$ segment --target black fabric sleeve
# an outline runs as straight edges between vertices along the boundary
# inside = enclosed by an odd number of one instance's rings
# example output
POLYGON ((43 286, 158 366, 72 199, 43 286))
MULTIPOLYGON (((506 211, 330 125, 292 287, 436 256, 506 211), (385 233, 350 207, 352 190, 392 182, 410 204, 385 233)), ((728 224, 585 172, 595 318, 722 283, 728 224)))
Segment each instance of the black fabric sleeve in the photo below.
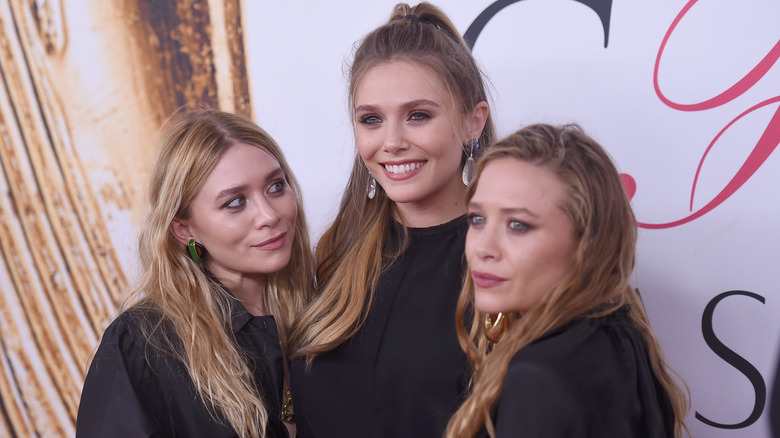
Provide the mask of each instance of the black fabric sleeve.
POLYGON ((154 375, 151 371, 144 355, 144 342, 132 336, 127 327, 121 324, 116 324, 109 327, 104 335, 88 371, 82 393, 77 419, 76 438, 107 437, 157 437, 170 436, 172 431, 165 430, 153 413, 161 411, 155 405, 154 375))

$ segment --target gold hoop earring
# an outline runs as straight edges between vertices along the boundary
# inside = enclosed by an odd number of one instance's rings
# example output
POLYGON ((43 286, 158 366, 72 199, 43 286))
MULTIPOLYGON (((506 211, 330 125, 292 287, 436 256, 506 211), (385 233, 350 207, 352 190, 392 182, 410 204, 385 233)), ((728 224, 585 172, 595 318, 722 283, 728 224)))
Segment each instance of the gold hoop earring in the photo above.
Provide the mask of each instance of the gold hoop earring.
POLYGON ((486 314, 484 318, 484 323, 483 327, 486 338, 490 341, 494 343, 499 341, 505 332, 508 326, 508 319, 502 312, 497 314, 486 314))

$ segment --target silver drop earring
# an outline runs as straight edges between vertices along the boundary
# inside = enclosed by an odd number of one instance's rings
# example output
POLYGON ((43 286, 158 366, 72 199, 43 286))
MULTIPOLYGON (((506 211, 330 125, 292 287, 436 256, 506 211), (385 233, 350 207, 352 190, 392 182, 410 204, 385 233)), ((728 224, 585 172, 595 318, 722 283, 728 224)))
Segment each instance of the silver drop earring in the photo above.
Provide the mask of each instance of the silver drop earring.
POLYGON ((366 192, 368 199, 373 199, 376 195, 377 188, 377 184, 375 178, 369 173, 367 185, 366 190, 366 192))
POLYGON ((474 152, 479 149, 479 144, 478 139, 473 139, 468 141, 466 147, 469 151, 469 155, 464 165, 462 175, 462 180, 464 185, 468 186, 474 178, 475 168, 474 152))

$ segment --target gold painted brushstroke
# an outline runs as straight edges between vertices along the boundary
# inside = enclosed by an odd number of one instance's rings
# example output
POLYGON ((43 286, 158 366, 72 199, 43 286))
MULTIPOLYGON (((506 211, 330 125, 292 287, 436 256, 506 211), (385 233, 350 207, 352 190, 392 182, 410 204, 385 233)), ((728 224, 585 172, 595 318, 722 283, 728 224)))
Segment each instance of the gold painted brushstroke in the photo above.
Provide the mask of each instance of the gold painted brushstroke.
MULTIPOLYGON (((4 301, 12 312, 23 315, 26 328, 10 326, 4 336, 5 354, 10 363, 20 365, 13 373, 21 400, 17 401, 33 420, 40 424, 40 430, 59 434, 65 432, 62 426, 69 423, 70 418, 61 416, 63 410, 72 409, 78 389, 74 381, 78 376, 73 358, 69 351, 78 347, 73 338, 67 335, 79 328, 62 325, 62 314, 52 313, 52 302, 46 291, 60 294, 65 292, 60 284, 55 283, 56 267, 62 267, 61 262, 51 258, 53 236, 50 229, 50 222, 43 207, 28 152, 38 146, 41 136, 29 133, 34 147, 27 149, 22 132, 34 116, 29 105, 29 83, 25 82, 25 61, 19 58, 18 29, 3 18, 1 29, 0 71, 3 77, 2 114, 0 121, 3 135, 0 147, 0 159, 9 189, 11 208, 4 211, 13 211, 14 216, 3 221, 4 225, 16 223, 16 234, 6 233, 1 237, 4 257, 9 263, 13 289, 4 291, 4 301), (22 355, 7 344, 24 345, 22 355), (17 342, 22 332, 28 336, 17 342), (66 348, 51 348, 60 344, 66 348), (37 400, 32 405, 27 400, 37 400)), ((8 17, 9 9, 3 9, 4 17, 8 17)))
POLYGON ((73 436, 83 374, 103 329, 115 312, 127 280, 106 223, 116 219, 102 207, 112 205, 112 212, 138 211, 139 187, 155 133, 164 119, 177 108, 218 107, 251 117, 239 0, 105 2, 98 0, 76 0, 67 4, 75 14, 68 14, 60 0, 11 0, 0 5, 0 276, 0 436, 73 436), (83 52, 76 47, 66 17, 76 17, 82 28, 106 38, 114 51, 99 60, 109 66, 127 66, 115 83, 108 81, 108 88, 117 92, 96 97, 72 78, 92 70, 94 63, 73 66, 83 52), (94 170, 83 159, 84 152, 109 159, 108 180, 103 175, 96 186, 94 170), (78 7, 103 20, 90 27, 78 7), (133 99, 109 100, 127 94, 133 99))
POLYGON ((224 0, 224 24, 226 31, 227 43, 223 46, 215 47, 215 51, 226 50, 230 51, 230 82, 226 87, 232 85, 232 95, 234 99, 232 111, 249 118, 253 118, 250 96, 250 91, 247 73, 247 58, 245 52, 245 47, 243 27, 243 3, 239 0, 224 0))

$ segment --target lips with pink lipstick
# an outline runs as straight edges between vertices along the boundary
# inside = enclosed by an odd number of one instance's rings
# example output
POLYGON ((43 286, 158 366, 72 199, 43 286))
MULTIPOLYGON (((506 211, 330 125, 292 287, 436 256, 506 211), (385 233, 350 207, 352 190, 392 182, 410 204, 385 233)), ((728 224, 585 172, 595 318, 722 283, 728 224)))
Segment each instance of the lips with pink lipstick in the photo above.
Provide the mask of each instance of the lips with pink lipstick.
POLYGON ((387 177, 392 180, 402 180, 410 178, 420 172, 420 169, 427 163, 426 159, 421 161, 388 162, 381 163, 382 166, 387 177))
POLYGON ((263 250, 274 250, 280 248, 285 244, 287 232, 284 232, 280 234, 257 245, 253 247, 263 250))
POLYGON ((486 273, 477 271, 472 271, 472 276, 473 280, 477 287, 484 288, 490 288, 501 284, 507 280, 501 277, 486 273))

